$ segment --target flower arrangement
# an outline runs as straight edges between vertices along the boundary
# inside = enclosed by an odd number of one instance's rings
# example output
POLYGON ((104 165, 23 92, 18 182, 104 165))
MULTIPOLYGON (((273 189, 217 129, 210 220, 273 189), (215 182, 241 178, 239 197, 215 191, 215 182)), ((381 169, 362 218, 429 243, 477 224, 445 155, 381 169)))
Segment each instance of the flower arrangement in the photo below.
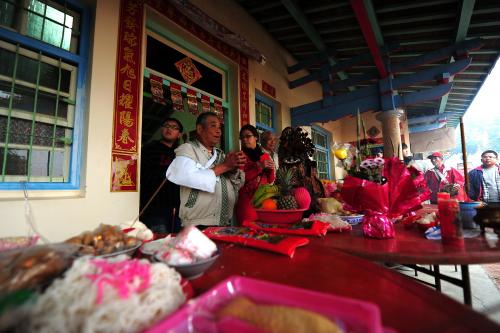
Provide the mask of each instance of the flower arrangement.
MULTIPOLYGON (((366 135, 364 140, 360 140, 360 127, 365 132, 363 123, 358 110, 357 119, 357 147, 335 147, 339 149, 345 149, 346 155, 342 162, 348 174, 341 190, 341 197, 351 210, 364 213, 362 224, 363 232, 365 236, 384 239, 394 237, 395 233, 392 220, 399 216, 407 214, 421 207, 421 202, 428 198, 428 192, 422 183, 423 175, 417 170, 409 170, 398 157, 387 158, 375 157, 370 157, 366 135)), ((336 150, 335 155, 339 157, 336 150)))

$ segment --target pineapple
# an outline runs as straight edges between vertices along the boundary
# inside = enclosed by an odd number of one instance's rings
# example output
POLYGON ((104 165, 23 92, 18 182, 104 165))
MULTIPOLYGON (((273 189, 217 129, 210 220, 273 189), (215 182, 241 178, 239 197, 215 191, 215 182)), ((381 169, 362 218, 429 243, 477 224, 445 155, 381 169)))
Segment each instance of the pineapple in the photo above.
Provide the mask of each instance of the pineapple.
POLYGON ((284 169, 280 168, 277 172, 276 177, 276 183, 279 187, 280 191, 280 195, 277 202, 278 209, 285 210, 297 209, 298 205, 295 198, 293 194, 293 188, 295 180, 294 175, 294 170, 290 168, 288 169, 284 169))

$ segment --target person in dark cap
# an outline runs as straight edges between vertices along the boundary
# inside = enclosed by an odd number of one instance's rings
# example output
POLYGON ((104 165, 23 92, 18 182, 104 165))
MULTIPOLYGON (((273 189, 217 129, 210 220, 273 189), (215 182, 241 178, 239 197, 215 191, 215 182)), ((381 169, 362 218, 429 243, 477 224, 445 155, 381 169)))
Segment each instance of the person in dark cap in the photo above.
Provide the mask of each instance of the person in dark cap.
POLYGON ((446 192, 450 193, 451 197, 457 197, 459 200, 463 194, 464 178, 455 168, 445 166, 443 156, 440 152, 435 152, 426 157, 430 159, 434 167, 426 172, 424 176, 428 187, 431 192, 431 196, 430 200, 433 204, 437 203, 437 192, 446 192))
MULTIPOLYGON (((179 145, 179 141, 182 135, 183 130, 183 126, 180 121, 174 118, 167 118, 162 124, 160 131, 162 136, 161 140, 151 142, 141 149, 141 165, 140 210, 142 210, 164 180, 166 171, 176 156, 174 151, 179 145)), ((179 186, 169 181, 167 181, 139 219, 154 232, 159 233, 167 233, 178 232, 180 229, 180 222, 178 218, 179 204, 179 186)))

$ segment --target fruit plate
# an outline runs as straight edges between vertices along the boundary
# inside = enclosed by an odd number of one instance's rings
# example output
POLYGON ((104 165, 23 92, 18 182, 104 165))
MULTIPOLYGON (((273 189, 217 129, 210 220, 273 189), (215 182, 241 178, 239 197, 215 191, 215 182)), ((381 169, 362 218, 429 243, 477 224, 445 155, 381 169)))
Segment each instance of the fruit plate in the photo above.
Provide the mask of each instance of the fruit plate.
POLYGON ((263 222, 275 224, 292 224, 298 222, 302 220, 303 214, 307 209, 280 210, 256 209, 257 216, 258 222, 263 222))
POLYGON ((380 311, 376 304, 349 298, 302 289, 240 276, 232 276, 218 284, 197 298, 189 302, 174 314, 164 319, 145 332, 150 333, 167 332, 174 333, 185 333, 194 331, 205 332, 262 332, 237 319, 227 321, 217 319, 216 313, 232 299, 239 296, 244 296, 259 305, 279 305, 299 308, 321 314, 334 322, 346 332, 357 333, 376 333, 391 332, 382 327, 380 311))

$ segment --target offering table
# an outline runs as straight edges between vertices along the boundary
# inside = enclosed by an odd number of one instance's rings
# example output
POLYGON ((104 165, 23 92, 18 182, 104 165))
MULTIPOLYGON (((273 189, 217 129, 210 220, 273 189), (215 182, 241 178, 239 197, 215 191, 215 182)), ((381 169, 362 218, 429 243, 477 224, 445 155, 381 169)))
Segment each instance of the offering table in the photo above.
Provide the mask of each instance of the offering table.
POLYGON ((497 235, 491 232, 481 235, 477 232, 478 236, 470 238, 464 238, 463 246, 444 245, 440 240, 429 240, 424 237, 424 233, 415 228, 407 229, 399 223, 395 224, 396 233, 395 238, 382 240, 364 237, 362 231, 361 224, 354 226, 352 232, 334 235, 332 241, 328 244, 332 248, 367 259, 380 262, 404 264, 435 277, 436 289, 440 290, 440 278, 463 288, 464 294, 464 302, 470 306, 472 302, 468 264, 476 264, 500 262, 500 242, 497 235), (439 270, 439 265, 461 265, 461 280, 441 274, 439 270), (418 264, 435 266, 433 271, 417 266, 418 264))
POLYGON ((500 326, 491 321, 486 317, 443 295, 406 277, 363 259, 343 253, 332 246, 336 241, 338 234, 330 234, 322 238, 310 238, 310 244, 297 248, 293 258, 282 255, 231 244, 220 243, 222 252, 218 260, 202 277, 191 281, 196 295, 209 289, 227 277, 234 275, 241 275, 291 286, 368 301, 377 305, 380 309, 384 326, 392 328, 399 332, 500 332, 500 326))

